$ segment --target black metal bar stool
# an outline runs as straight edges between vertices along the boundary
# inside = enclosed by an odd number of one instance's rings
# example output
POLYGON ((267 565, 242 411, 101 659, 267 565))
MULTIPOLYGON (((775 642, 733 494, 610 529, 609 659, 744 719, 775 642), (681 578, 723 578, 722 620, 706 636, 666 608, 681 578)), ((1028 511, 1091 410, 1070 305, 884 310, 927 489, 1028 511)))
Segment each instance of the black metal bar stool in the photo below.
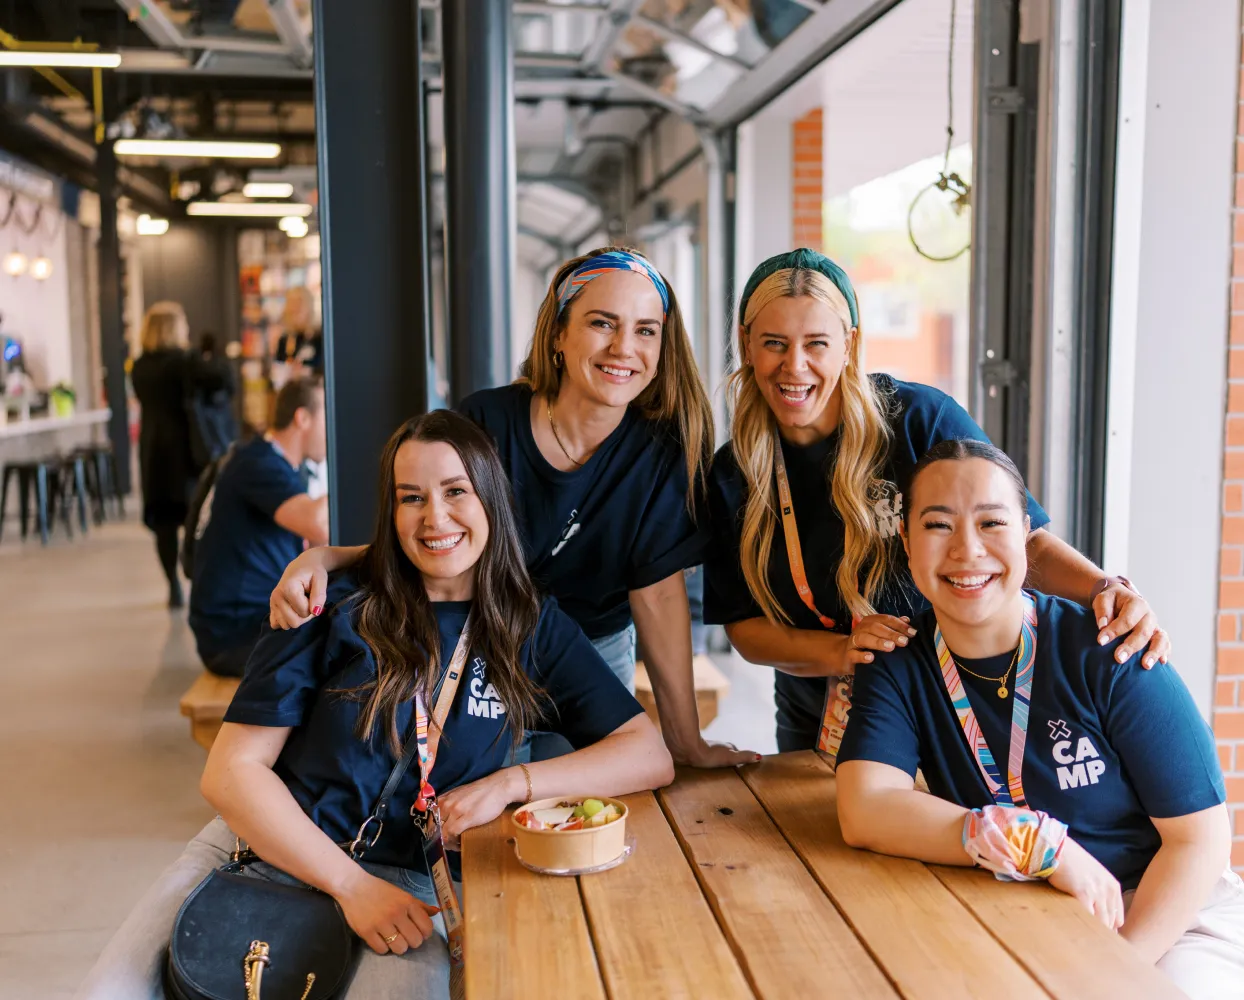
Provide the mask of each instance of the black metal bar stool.
POLYGON ((75 449, 73 455, 80 455, 86 460, 85 475, 87 493, 94 509, 94 518, 97 524, 103 523, 107 516, 107 500, 111 498, 115 504, 118 518, 124 518, 124 498, 118 487, 118 479, 115 455, 108 444, 83 446, 75 449))
POLYGON ((59 474, 62 460, 58 457, 6 463, 3 473, 3 483, 0 487, 0 540, 3 536, 3 530, 11 481, 16 475, 18 483, 21 524, 21 536, 23 541, 28 537, 31 491, 35 496, 35 517, 43 544, 48 544, 51 518, 55 508, 49 506, 53 497, 59 498, 59 474))

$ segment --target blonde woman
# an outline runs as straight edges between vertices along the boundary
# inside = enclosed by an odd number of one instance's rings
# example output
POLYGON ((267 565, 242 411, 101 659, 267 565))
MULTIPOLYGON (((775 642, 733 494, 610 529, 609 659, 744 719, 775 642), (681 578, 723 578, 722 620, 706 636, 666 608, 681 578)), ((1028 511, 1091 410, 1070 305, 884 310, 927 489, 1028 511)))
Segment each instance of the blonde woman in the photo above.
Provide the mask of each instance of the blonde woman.
POLYGON ((164 301, 153 304, 146 312, 141 329, 141 355, 132 363, 131 382, 142 408, 139 452, 144 522, 155 535, 158 555, 169 586, 169 608, 182 608, 184 600, 177 568, 179 541, 178 532, 186 518, 189 500, 201 469, 192 448, 188 402, 195 393, 210 394, 225 388, 224 375, 188 351, 189 327, 183 307, 176 302, 164 301))
MULTIPOLYGON (((857 301, 848 276, 832 260, 813 250, 801 249, 770 258, 755 270, 744 288, 739 309, 738 348, 741 365, 728 384, 733 406, 732 441, 717 452, 710 480, 709 499, 714 539, 706 554, 705 622, 725 625, 730 641, 747 661, 776 668, 777 743, 781 751, 819 747, 835 755, 847 721, 852 677, 858 664, 871 663, 874 654, 905 646, 915 633, 910 620, 927 605, 913 585, 898 538, 902 503, 900 488, 924 453, 941 439, 988 439, 972 419, 951 397, 931 387, 863 373, 857 301)), ((1145 602, 1124 577, 1110 577, 1044 528, 1050 518, 1029 496, 1028 560, 1034 582, 1044 591, 1094 608, 1101 644, 1127 634, 1115 653, 1121 663, 1148 644, 1144 667, 1165 660, 1170 644, 1145 602)))
MULTIPOLYGON (((491 434, 513 487, 528 567, 533 579, 577 622, 621 681, 633 690, 637 634, 644 651, 668 746, 676 761, 698 766, 728 766, 758 759, 754 753, 707 742, 700 735, 694 695, 689 604, 682 570, 700 564, 708 535, 695 509, 706 479, 713 438, 711 413, 676 300, 665 279, 637 251, 603 247, 560 266, 539 312, 532 347, 516 384, 476 392, 458 407, 491 434)), ((291 564, 272 598, 272 625, 295 628, 322 610, 327 572, 358 560, 364 550, 330 548, 308 551, 291 564)), ((541 739, 531 749, 537 758, 568 748, 541 739)))

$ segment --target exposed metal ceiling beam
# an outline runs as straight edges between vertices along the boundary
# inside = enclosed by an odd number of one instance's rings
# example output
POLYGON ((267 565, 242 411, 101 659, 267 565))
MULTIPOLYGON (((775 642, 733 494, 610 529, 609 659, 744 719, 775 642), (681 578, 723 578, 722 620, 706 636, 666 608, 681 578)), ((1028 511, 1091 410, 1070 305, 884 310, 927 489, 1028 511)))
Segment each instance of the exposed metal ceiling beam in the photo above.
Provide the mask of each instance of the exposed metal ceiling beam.
POLYGON ((571 3, 529 2, 529 0, 514 0, 512 5, 514 14, 527 15, 544 15, 571 12, 601 15, 608 13, 608 7, 603 4, 585 3, 581 2, 571 3))
POLYGON ((817 7, 817 13, 808 18, 746 74, 730 86, 702 117, 715 129, 734 126, 751 116, 818 65, 833 52, 898 4, 901 0, 835 0, 817 7))
POLYGON ((701 124, 704 118, 701 112, 689 105, 677 100, 654 87, 617 70, 605 70, 606 75, 643 97, 674 112, 693 124, 701 124))
POLYGON ((607 19, 600 22, 597 33, 582 56, 582 64, 585 69, 599 70, 602 66, 633 16, 643 4, 643 0, 611 0, 607 19))
POLYGON ((219 52, 238 52, 274 56, 291 56, 291 50, 283 43, 230 35, 185 35, 158 4, 144 0, 116 0, 121 8, 125 10, 132 22, 138 25, 157 47, 167 49, 195 49, 219 52))
POLYGON ((811 11, 815 12, 819 12, 824 5, 823 0, 793 0, 794 3, 811 11))
POLYGON ((752 68, 750 64, 732 55, 720 52, 701 41, 653 18, 640 14, 635 14, 632 18, 633 22, 657 33, 668 39, 688 46, 717 60, 729 63, 745 70, 752 68))
POLYGON ((277 33, 295 63, 305 67, 311 66, 313 54, 309 32, 294 7, 292 0, 268 0, 270 17, 277 33))

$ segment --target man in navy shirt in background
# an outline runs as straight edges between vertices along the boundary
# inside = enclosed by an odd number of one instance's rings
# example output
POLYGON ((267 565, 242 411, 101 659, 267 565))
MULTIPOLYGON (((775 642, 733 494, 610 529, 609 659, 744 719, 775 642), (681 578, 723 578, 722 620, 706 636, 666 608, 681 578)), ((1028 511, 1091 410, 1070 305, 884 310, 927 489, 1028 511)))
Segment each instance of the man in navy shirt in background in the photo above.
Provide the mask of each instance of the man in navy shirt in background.
POLYGON ((202 661, 212 673, 240 677, 269 612, 269 597, 287 565, 308 545, 328 543, 328 497, 310 498, 301 471, 304 461, 322 462, 326 453, 326 429, 322 381, 309 376, 285 383, 277 397, 273 429, 237 448, 224 463, 202 509, 198 526, 189 620, 202 661))

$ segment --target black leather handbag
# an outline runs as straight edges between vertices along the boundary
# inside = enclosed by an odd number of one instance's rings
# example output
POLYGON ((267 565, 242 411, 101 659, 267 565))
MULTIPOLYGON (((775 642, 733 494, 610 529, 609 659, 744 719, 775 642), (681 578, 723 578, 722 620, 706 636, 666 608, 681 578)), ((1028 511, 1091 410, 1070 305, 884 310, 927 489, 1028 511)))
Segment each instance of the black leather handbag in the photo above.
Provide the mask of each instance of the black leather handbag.
MULTIPOLYGON (((345 995, 361 945, 334 898, 311 887, 292 886, 243 874, 245 867, 262 859, 239 845, 229 863, 209 873, 184 902, 175 918, 163 975, 167 1000, 335 1000, 345 995)), ((352 842, 340 846, 357 861, 379 839, 391 797, 418 751, 412 733, 375 806, 352 842)))

